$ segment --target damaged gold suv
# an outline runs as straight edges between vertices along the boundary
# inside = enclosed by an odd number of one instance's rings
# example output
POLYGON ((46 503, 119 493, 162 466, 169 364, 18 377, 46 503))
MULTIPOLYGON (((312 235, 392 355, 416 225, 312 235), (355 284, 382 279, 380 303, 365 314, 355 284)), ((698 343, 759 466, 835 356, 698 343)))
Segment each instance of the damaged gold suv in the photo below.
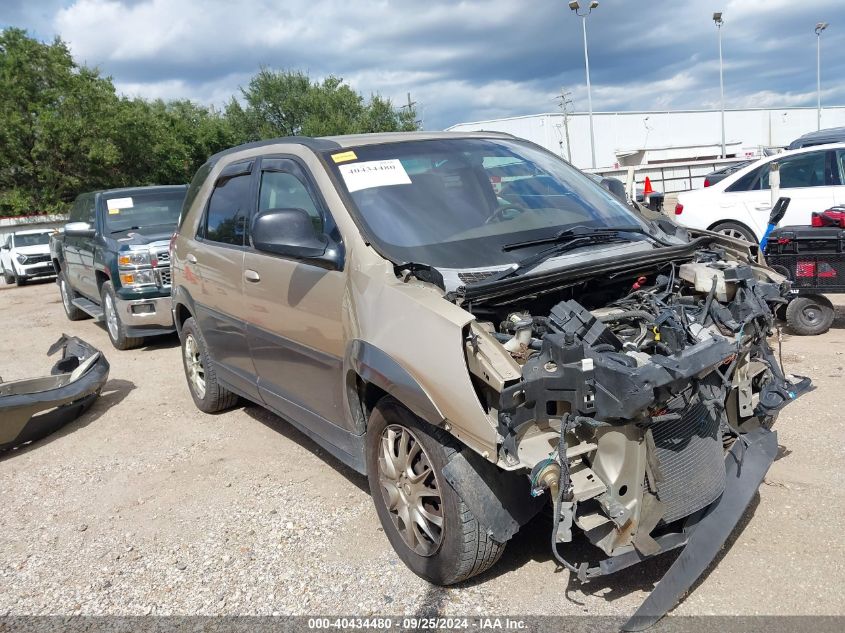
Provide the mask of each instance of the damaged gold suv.
POLYGON ((772 309, 789 292, 786 280, 752 256, 746 243, 713 233, 688 231, 639 207, 632 208, 554 154, 504 134, 405 133, 323 138, 293 137, 243 145, 213 156, 194 177, 171 248, 173 309, 189 388, 196 405, 205 412, 222 411, 242 397, 276 411, 342 461, 367 477, 383 528, 397 554, 417 574, 439 585, 459 582, 494 565, 509 539, 546 504, 553 515, 549 544, 556 559, 583 583, 683 546, 677 561, 627 626, 643 628, 671 608, 710 562, 745 509, 773 459, 777 444, 771 426, 779 410, 809 387, 809 379, 787 375, 766 342, 774 327, 772 309), (588 560, 569 560, 573 537, 593 543, 595 555, 588 560))

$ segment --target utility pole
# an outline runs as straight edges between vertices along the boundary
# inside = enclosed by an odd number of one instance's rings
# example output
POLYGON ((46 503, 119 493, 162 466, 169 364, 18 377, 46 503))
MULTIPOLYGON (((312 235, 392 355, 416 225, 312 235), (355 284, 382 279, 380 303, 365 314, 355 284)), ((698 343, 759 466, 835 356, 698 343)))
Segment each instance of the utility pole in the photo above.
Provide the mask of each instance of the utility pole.
POLYGON ((725 127, 725 109, 724 90, 723 71, 722 38, 721 29, 724 22, 721 12, 713 12, 713 19, 718 29, 719 55, 720 96, 721 102, 721 158, 726 158, 725 127))
POLYGON ((815 28, 815 32, 817 36, 817 129, 821 130, 821 88, 820 75, 821 77, 820 68, 820 47, 821 33, 830 25, 825 22, 818 22, 815 28))
POLYGON ((568 124, 568 116, 570 112, 570 108, 573 104, 571 97, 571 92, 567 91, 562 86, 561 92, 557 99, 559 102, 559 106, 562 112, 566 143, 567 157, 568 162, 572 162, 570 138, 568 124))
MULTIPOLYGON (((410 113, 415 112, 415 107, 417 104, 417 102, 412 100, 411 94, 409 91, 407 94, 407 104, 399 107, 402 111, 406 109, 410 113)), ((414 122, 417 126, 422 127, 422 120, 417 118, 414 122)))
POLYGON ((591 0, 585 12, 582 12, 582 8, 577 0, 569 1, 569 7, 576 15, 582 19, 582 23, 586 80, 587 93, 588 97, 589 121, 592 165, 593 170, 596 166, 595 141, 594 137, 593 114, 588 49, 587 31, 586 22, 587 18, 592 11, 598 7, 599 3, 597 0, 591 0))

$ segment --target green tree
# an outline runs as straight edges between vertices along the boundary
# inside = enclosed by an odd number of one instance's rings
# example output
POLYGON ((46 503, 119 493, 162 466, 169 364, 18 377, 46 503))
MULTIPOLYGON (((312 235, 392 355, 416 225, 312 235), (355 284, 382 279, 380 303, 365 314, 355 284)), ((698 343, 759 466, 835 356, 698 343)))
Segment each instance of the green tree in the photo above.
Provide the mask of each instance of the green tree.
POLYGON ((262 68, 250 81, 247 87, 241 89, 243 105, 233 97, 226 109, 226 117, 238 137, 245 142, 276 137, 296 135, 318 136, 373 132, 412 130, 418 129, 414 110, 397 111, 389 100, 374 94, 368 102, 339 77, 329 76, 321 82, 314 82, 302 71, 278 71, 262 68))
POLYGON ((0 215, 61 211, 81 192, 107 188, 189 182, 197 169, 212 153, 248 141, 298 134, 314 136, 417 129, 416 113, 406 109, 396 110, 388 99, 373 94, 367 101, 340 78, 331 75, 318 83, 301 71, 273 71, 262 67, 242 92, 243 105, 233 97, 223 112, 186 100, 166 101, 119 97, 110 78, 101 76, 98 70, 75 64, 66 45, 58 38, 48 44, 29 37, 24 30, 11 28, 0 31, 0 215))

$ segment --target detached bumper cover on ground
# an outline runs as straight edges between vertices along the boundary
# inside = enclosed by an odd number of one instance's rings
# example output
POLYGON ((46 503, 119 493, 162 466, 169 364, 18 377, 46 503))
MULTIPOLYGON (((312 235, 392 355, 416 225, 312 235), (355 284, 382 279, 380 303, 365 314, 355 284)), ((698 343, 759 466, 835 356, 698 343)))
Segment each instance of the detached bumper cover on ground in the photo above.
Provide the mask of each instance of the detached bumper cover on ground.
POLYGON ((0 380, 0 451, 9 449, 42 438, 74 420, 87 410, 99 394, 108 377, 110 365, 100 351, 79 338, 62 335, 49 349, 47 354, 51 355, 62 349, 62 358, 56 362, 48 376, 4 383, 0 380))

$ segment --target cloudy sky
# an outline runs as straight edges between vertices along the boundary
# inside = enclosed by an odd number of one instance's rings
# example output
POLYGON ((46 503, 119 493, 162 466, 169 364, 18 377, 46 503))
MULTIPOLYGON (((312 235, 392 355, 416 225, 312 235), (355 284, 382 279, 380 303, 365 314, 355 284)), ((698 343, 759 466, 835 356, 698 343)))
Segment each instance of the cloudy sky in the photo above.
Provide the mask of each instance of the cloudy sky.
MULTIPOLYGON (((365 95, 376 91, 401 103, 410 90, 427 129, 439 129, 458 122, 557 110, 555 95, 566 87, 578 112, 587 108, 581 25, 563 0, 486 0, 454 2, 435 0, 0 0, 0 26, 18 26, 45 40, 59 34, 68 44, 78 62, 96 66, 112 77, 120 92, 151 98, 187 98, 222 106, 260 66, 306 70, 314 77, 339 74, 365 95)), ((716 9, 724 12, 723 40, 727 107, 814 105, 816 98, 816 22, 832 23, 822 37, 822 100, 828 104, 845 105, 845 1, 835 0, 603 0, 588 20, 594 109, 608 111, 719 107, 717 31, 710 17, 716 9)))

